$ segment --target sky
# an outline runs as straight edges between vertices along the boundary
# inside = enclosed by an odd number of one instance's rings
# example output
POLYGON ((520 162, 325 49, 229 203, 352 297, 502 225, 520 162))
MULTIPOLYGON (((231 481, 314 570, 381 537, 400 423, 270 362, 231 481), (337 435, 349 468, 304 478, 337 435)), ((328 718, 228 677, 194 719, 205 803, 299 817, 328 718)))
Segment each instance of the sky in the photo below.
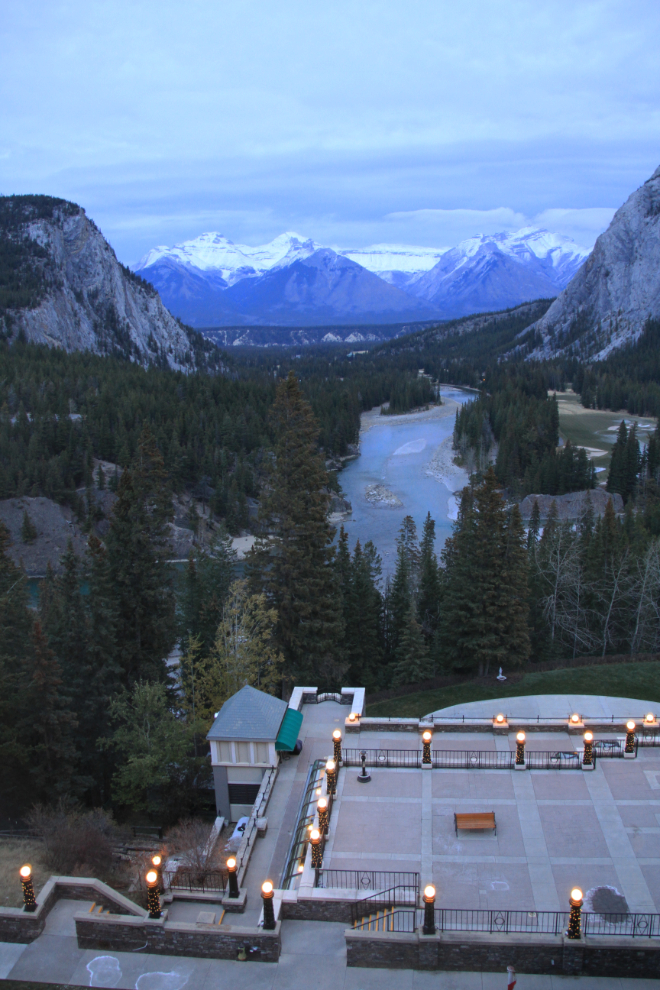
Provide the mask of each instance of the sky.
POLYGON ((286 229, 345 248, 385 242, 447 247, 473 234, 513 230, 530 223, 567 234, 588 248, 619 206, 660 165, 660 4, 655 0, 388 0, 157 0, 3 0, 0 22, 0 193, 56 194, 83 205, 125 263, 134 263, 155 244, 172 244, 213 229, 238 242, 260 245, 286 229))

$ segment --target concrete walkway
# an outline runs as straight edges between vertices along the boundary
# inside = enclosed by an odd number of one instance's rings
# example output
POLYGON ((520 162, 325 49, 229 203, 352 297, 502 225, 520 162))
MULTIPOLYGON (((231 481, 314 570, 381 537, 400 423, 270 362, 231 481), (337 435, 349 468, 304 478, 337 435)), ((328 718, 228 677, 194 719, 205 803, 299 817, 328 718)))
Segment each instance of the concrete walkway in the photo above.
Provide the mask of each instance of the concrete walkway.
MULTIPOLYGON (((282 927, 282 953, 278 964, 202 959, 78 949, 73 928, 73 914, 89 906, 80 902, 60 901, 49 917, 49 930, 28 946, 0 942, 0 978, 68 985, 116 988, 120 990, 225 990, 502 990, 506 985, 506 973, 448 973, 358 968, 347 968, 343 924, 288 921, 282 927)), ((543 976, 528 976, 518 974, 517 990, 555 990, 570 986, 579 986, 580 990, 658 990, 658 980, 543 976)))

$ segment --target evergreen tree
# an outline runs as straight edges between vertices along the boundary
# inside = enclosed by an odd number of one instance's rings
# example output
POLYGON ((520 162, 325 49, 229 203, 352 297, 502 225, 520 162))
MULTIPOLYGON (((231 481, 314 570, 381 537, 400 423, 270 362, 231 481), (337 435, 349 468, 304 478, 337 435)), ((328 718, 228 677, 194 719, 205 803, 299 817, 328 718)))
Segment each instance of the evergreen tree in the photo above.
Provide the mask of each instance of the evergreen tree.
POLYGON ((277 640, 285 659, 284 676, 288 683, 317 683, 322 686, 339 685, 343 671, 337 652, 343 636, 341 607, 333 566, 333 531, 327 519, 329 501, 328 476, 317 445, 318 427, 308 402, 304 399, 294 373, 290 373, 278 387, 272 418, 276 433, 274 457, 261 506, 260 518, 263 526, 273 536, 258 541, 252 554, 250 570, 252 584, 265 590, 270 604, 276 608, 278 616, 277 640))
POLYGON ((433 666, 430 659, 428 647, 420 625, 418 621, 415 606, 411 601, 397 649, 396 661, 394 666, 392 683, 395 687, 404 684, 413 684, 433 676, 433 666))
POLYGON ((519 515, 514 514, 508 525, 494 470, 489 469, 482 484, 471 493, 464 491, 454 535, 445 548, 446 588, 442 603, 442 645, 453 665, 460 668, 477 666, 480 674, 487 674, 491 665, 519 665, 529 654, 529 639, 525 633, 527 609, 526 592, 526 565, 523 552, 523 529, 519 515))
POLYGON ((383 685, 384 678, 383 661, 383 633, 382 624, 383 602, 379 587, 382 570, 381 559, 372 542, 368 540, 363 549, 358 539, 350 565, 349 578, 344 596, 345 606, 345 653, 349 666, 344 678, 352 685, 359 684, 372 691, 383 685))
POLYGON ((20 532, 22 541, 27 544, 32 544, 39 534, 32 520, 27 511, 24 509, 22 522, 20 532))
POLYGON ((34 624, 31 647, 24 664, 25 690, 25 705, 18 727, 22 744, 25 748, 29 770, 31 796, 33 800, 52 802, 54 798, 81 795, 86 782, 76 777, 77 755, 74 740, 74 733, 77 723, 64 692, 61 668, 37 620, 34 624))
POLYGON ((208 653, 212 648, 232 581, 237 558, 230 536, 221 527, 208 544, 191 550, 185 570, 180 582, 177 598, 177 626, 185 649, 190 638, 198 638, 202 653, 208 653))
POLYGON ((24 669, 29 654, 33 622, 29 602, 27 580, 24 571, 14 564, 9 554, 10 536, 7 527, 0 520, 0 790, 7 808, 10 801, 21 802, 24 798, 30 800, 27 785, 28 760, 25 743, 19 732, 19 723, 22 712, 28 708, 27 685, 24 676, 24 669))
POLYGON ((435 523, 428 511, 424 524, 422 539, 420 543, 420 575, 417 608, 418 617, 428 645, 432 642, 437 628, 440 599, 440 580, 438 572, 438 563, 434 548, 435 538, 435 523))
POLYGON ((170 554, 167 523, 173 516, 171 494, 161 456, 152 433, 146 426, 139 441, 136 458, 131 468, 124 471, 119 482, 107 543, 109 570, 116 601, 117 650, 124 684, 130 685, 141 679, 166 680, 165 660, 175 642, 175 621, 172 571, 167 561, 170 554))
POLYGON ((394 575, 389 587, 386 603, 388 614, 388 654, 392 660, 397 657, 399 646, 407 620, 408 611, 418 589, 419 571, 419 550, 415 523, 411 516, 405 516, 397 538, 397 557, 394 575))
POLYGON ((533 504, 527 536, 527 545, 529 552, 533 551, 538 541, 540 528, 540 511, 538 501, 538 499, 535 499, 533 504))

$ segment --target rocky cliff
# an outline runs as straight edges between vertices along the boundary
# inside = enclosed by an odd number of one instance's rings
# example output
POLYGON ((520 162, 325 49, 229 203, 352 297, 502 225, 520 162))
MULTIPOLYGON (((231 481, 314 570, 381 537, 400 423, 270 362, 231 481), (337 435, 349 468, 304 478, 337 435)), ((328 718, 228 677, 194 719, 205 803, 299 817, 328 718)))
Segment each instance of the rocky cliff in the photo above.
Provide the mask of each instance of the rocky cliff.
POLYGON ((30 341, 72 350, 89 350, 99 353, 117 352, 143 363, 166 363, 175 368, 189 368, 195 364, 194 350, 200 346, 199 337, 180 324, 165 308, 154 288, 118 262, 113 250, 82 208, 63 200, 42 196, 9 196, 0 198, 0 329, 13 340, 21 330, 30 341))
POLYGON ((528 329, 534 331, 532 357, 548 357, 563 353, 575 354, 583 358, 599 359, 640 336, 647 320, 660 318, 660 167, 615 214, 609 227, 598 239, 591 255, 542 318, 528 329))

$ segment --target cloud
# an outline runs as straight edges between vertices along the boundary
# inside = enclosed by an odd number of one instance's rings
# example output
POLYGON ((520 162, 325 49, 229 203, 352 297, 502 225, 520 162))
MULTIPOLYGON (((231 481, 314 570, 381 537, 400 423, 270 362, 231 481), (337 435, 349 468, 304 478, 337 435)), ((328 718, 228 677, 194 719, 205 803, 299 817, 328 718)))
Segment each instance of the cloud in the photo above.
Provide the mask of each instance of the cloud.
POLYGON ((580 209, 571 209, 553 208, 542 211, 533 218, 533 224, 570 237, 580 245, 591 248, 599 235, 608 227, 615 212, 615 208, 603 207, 595 207, 580 209))

